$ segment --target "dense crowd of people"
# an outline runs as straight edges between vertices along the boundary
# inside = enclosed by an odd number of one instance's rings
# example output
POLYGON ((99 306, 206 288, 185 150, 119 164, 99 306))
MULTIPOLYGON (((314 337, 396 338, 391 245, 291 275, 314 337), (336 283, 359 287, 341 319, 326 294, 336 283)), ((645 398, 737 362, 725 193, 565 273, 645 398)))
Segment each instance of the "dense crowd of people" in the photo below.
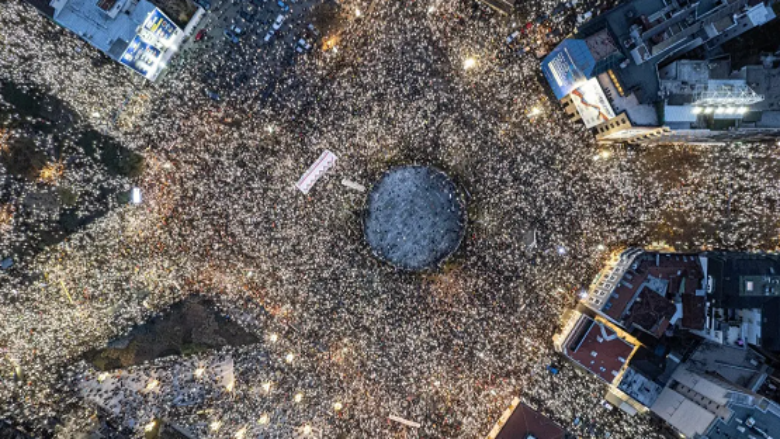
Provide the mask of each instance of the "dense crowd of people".
MULTIPOLYGON (((139 434, 156 418, 183 427, 199 437, 388 437, 471 438, 485 435, 514 397, 518 395, 574 433, 617 438, 657 437, 648 420, 603 408, 603 384, 559 360, 551 345, 562 311, 574 303, 576 291, 586 286, 609 253, 622 247, 664 241, 679 248, 774 249, 777 244, 777 148, 764 145, 686 146, 599 149, 583 126, 573 123, 547 97, 537 59, 528 54, 497 58, 514 23, 467 1, 380 1, 342 4, 342 15, 332 36, 334 48, 316 51, 282 71, 263 72, 266 82, 236 87, 228 80, 216 103, 204 95, 203 73, 240 76, 242 67, 225 69, 219 43, 208 56, 180 56, 160 83, 148 84, 114 64, 96 68, 89 60, 99 56, 83 42, 62 32, 18 0, 0 0, 0 79, 37 85, 70 104, 86 119, 146 158, 146 173, 136 182, 143 194, 142 204, 120 207, 1 279, 0 301, 0 416, 45 431, 56 423, 62 435, 91 423, 93 396, 84 388, 101 374, 79 358, 192 293, 214 297, 221 311, 264 340, 250 347, 225 347, 215 354, 232 358, 235 380, 228 385, 205 386, 201 403, 179 405, 162 390, 198 359, 167 358, 133 368, 134 373, 159 382, 127 399, 128 409, 112 415, 139 434), (459 251, 436 272, 405 273, 375 259, 363 238, 362 215, 366 195, 339 184, 344 177, 368 187, 388 169, 399 164, 427 164, 445 170, 468 194, 469 225, 459 251), (294 187, 299 177, 325 148, 339 156, 338 164, 305 196, 294 187), (417 429, 387 419, 390 414, 421 424, 417 429), (522 239, 530 231, 537 233, 536 247, 528 248, 522 239), (544 371, 552 361, 563 367, 557 376, 544 371)), ((550 11, 558 4, 542 0, 522 12, 530 18, 550 11)), ((265 68, 246 56, 247 69, 257 73, 265 68)))

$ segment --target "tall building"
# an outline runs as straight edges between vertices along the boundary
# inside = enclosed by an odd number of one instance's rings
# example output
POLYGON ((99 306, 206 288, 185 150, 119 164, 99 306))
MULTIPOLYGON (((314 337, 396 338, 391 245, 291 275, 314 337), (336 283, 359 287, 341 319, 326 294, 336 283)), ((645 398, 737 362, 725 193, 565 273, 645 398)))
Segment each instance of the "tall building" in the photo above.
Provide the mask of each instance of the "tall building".
POLYGON ((26 0, 41 12, 59 25, 69 30, 111 58, 150 80, 156 80, 184 40, 200 19, 205 11, 191 3, 192 14, 187 17, 184 30, 154 4, 146 0, 26 0))
MULTIPOLYGON (((582 121, 602 143, 623 142, 667 142, 732 138, 738 128, 741 136, 780 132, 780 112, 759 104, 767 97, 754 89, 760 86, 750 78, 761 79, 767 87, 771 87, 772 72, 758 72, 759 67, 742 69, 735 73, 721 69, 692 70, 695 64, 676 61, 695 49, 709 59, 717 54, 724 43, 776 18, 773 8, 777 0, 632 0, 582 25, 573 37, 563 41, 543 61, 541 70, 573 121, 582 121)), ((771 63, 760 70, 773 70, 771 63)), ((780 102, 773 94, 773 102, 780 102)))

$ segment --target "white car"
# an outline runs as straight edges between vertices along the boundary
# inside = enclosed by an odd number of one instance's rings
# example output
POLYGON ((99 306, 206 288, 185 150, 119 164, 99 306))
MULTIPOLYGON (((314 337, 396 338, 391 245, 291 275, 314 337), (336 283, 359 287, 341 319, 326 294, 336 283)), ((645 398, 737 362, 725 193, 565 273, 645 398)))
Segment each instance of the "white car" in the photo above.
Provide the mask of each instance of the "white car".
POLYGON ((303 49, 306 50, 310 50, 311 48, 311 44, 307 43, 303 38, 298 41, 298 45, 303 49))
POLYGON ((273 37, 275 32, 274 31, 272 28, 266 35, 264 39, 264 40, 266 43, 270 42, 273 37))
POLYGON ((276 19, 273 25, 273 29, 275 30, 279 30, 281 27, 287 16, 280 14, 276 19))
POLYGON ((511 34, 511 35, 507 37, 506 42, 507 44, 511 44, 520 34, 520 31, 516 31, 511 34))

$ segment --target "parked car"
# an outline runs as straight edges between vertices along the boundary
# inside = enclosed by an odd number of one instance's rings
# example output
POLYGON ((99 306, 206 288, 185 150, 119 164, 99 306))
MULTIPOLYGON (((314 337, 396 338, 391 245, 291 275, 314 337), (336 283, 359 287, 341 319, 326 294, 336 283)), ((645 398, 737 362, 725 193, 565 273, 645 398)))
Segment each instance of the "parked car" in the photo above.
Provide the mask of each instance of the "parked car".
POLYGON ((231 41, 232 43, 237 44, 239 43, 239 38, 230 30, 226 29, 223 33, 227 39, 231 41))
POLYGON ((273 29, 275 30, 279 30, 281 27, 286 18, 286 16, 282 14, 280 14, 276 19, 273 25, 273 29))
POLYGON ((309 23, 307 27, 314 35, 319 36, 320 34, 320 32, 315 28, 313 24, 309 23))
POLYGON ((281 10, 285 12, 289 11, 290 7, 281 0, 277 0, 277 4, 281 9, 281 10))
POLYGON ((267 43, 269 43, 273 37, 275 32, 273 29, 270 29, 264 38, 264 42, 267 43))
POLYGON ((549 372, 554 375, 556 375, 559 373, 559 369, 555 366, 551 364, 546 367, 549 372))
POLYGON ((235 36, 239 37, 244 34, 242 33, 244 32, 242 28, 235 24, 233 24, 229 29, 235 36))
POLYGON ((215 92, 207 89, 208 90, 205 90, 207 96, 211 99, 215 101, 219 101, 220 100, 220 96, 215 92))
POLYGON ((506 42, 508 44, 510 44, 517 39, 517 38, 520 34, 520 31, 516 31, 507 37, 506 42))
POLYGON ((206 29, 202 29, 196 34, 195 39, 195 41, 199 41, 203 39, 206 35, 207 34, 207 30, 206 29))
POLYGON ((302 38, 298 41, 298 46, 302 48, 307 51, 311 49, 312 46, 302 38))
POLYGON ((196 3, 204 9, 208 11, 209 10, 211 9, 211 5, 210 0, 196 0, 196 3))

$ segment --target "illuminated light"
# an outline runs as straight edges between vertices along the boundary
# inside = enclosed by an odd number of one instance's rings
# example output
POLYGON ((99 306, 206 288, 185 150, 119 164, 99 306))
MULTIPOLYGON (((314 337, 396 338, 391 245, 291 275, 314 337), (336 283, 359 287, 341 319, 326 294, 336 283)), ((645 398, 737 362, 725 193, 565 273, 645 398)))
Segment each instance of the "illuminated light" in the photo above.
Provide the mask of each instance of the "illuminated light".
POLYGON ((707 114, 712 114, 714 112, 714 108, 713 107, 710 107, 706 108, 704 112, 707 114))
POLYGON ((194 375, 197 377, 201 377, 205 371, 205 368, 199 367, 201 368, 197 368, 194 372, 194 375))
POLYGON ((268 414, 265 414, 261 415, 257 422, 261 425, 265 425, 269 423, 269 418, 268 414))
POLYGON ((272 384, 270 381, 263 384, 263 388, 266 393, 270 393, 272 385, 272 384))
POLYGON ((336 53, 338 53, 338 49, 335 45, 333 48, 333 52, 336 53))
POLYGON ((310 435, 312 432, 312 427, 308 424, 303 427, 303 433, 306 435, 310 435))
POLYGON ((141 188, 135 187, 131 189, 131 201, 132 203, 137 205, 141 203, 142 201, 142 195, 140 189, 141 188))
POLYGON ((153 431, 156 425, 156 421, 154 420, 152 420, 152 421, 145 425, 144 429, 146 432, 150 432, 153 431))
POLYGON ((605 159, 609 158, 611 156, 611 152, 608 150, 603 150, 599 153, 602 158, 605 159))
POLYGON ((598 155, 594 155, 592 159, 595 161, 598 161, 600 159, 600 155, 596 154, 598 155))
POLYGON ((63 164, 58 162, 46 164, 44 168, 40 172, 39 178, 41 182, 49 183, 53 183, 59 179, 63 175, 65 168, 63 164))
POLYGON ((300 392, 298 393, 296 393, 294 397, 294 401, 297 403, 299 403, 301 402, 303 398, 303 394, 300 392))
POLYGON ((362 13, 359 9, 356 9, 355 12, 355 16, 357 17, 361 17, 362 13))
POLYGON ((472 58, 468 58, 464 61, 463 66, 465 70, 468 70, 476 66, 476 59, 472 58))
POLYGON ((104 372, 99 375, 98 374, 97 381, 100 382, 101 382, 108 378, 111 375, 107 372, 104 372))
POLYGON ((275 343, 278 341, 278 334, 274 333, 271 333, 269 337, 270 342, 275 343))
POLYGON ((694 114, 698 114, 702 113, 703 109, 704 108, 699 107, 695 107, 692 109, 692 113, 694 114))
POLYGON ((587 298, 588 294, 587 291, 584 290, 580 292, 579 295, 580 298, 583 299, 587 298))
POLYGON ((559 255, 563 255, 566 254, 566 250, 563 246, 559 246, 557 249, 557 251, 559 255))
POLYGON ((266 128, 266 131, 270 133, 273 133, 274 131, 274 127, 272 125, 268 125, 266 128))
POLYGON ((93 118, 98 118, 100 117, 100 113, 98 112, 93 112, 92 115, 93 118))
POLYGON ((245 435, 246 435, 247 429, 246 427, 243 427, 235 433, 235 438, 238 439, 244 439, 245 435))
POLYGON ((436 10, 437 9, 433 6, 430 6, 428 9, 428 13, 434 13, 436 10))
POLYGON ((723 107, 718 107, 715 111, 716 114, 723 114, 725 112, 725 108, 723 107))
POLYGON ((235 383, 235 379, 233 379, 226 385, 226 389, 228 392, 232 392, 234 388, 235 383))
POLYGON ((294 354, 292 353, 288 353, 285 358, 285 361, 289 364, 293 362, 294 358, 294 354))
POLYGON ((748 112, 749 110, 749 108, 747 107, 742 107, 739 109, 739 113, 742 114, 744 114, 748 112))
POLYGON ((599 244, 597 247, 597 250, 600 251, 604 251, 606 248, 603 244, 599 244))
POLYGON ((146 390, 152 390, 159 386, 159 381, 155 379, 147 383, 146 390))
POLYGON ((529 113, 529 117, 534 117, 540 115, 542 112, 542 110, 537 107, 534 107, 529 113))
POLYGON ((343 406, 342 403, 338 402, 335 402, 333 406, 334 410, 338 412, 338 411, 342 410, 343 406))
POLYGON ((438 380, 437 379, 434 383, 435 386, 439 387, 441 384, 442 383, 438 380))
POLYGON ((213 421, 210 425, 211 430, 215 432, 219 430, 222 424, 222 422, 218 421, 213 421))

